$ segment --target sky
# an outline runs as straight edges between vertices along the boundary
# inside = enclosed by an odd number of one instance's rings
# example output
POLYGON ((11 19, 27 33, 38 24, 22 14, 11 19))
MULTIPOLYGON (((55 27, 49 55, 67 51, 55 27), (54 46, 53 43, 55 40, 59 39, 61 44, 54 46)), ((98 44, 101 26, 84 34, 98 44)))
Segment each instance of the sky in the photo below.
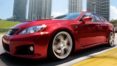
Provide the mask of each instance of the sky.
MULTIPOLYGON (((56 16, 60 15, 65 14, 68 12, 68 0, 53 0, 52 3, 52 16, 56 16)), ((14 0, 0 0, 0 18, 5 19, 12 17, 13 11, 13 6, 14 0)), ((117 0, 110 0, 111 4, 110 2, 110 14, 111 18, 109 19, 117 19, 117 3, 116 2, 117 0)), ((83 10, 86 10, 86 0, 83 0, 83 10)))

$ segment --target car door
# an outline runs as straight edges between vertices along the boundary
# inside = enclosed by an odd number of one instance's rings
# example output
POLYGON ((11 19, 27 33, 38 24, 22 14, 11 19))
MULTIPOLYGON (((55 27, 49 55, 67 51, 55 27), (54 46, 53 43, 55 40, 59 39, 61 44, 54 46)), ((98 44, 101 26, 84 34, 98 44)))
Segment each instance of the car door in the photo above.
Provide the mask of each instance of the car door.
POLYGON ((95 19, 96 20, 92 22, 94 23, 96 28, 94 32, 94 36, 95 36, 93 40, 94 42, 94 44, 100 44, 106 41, 106 28, 107 30, 106 26, 99 16, 95 14, 93 14, 93 16, 95 19))
POLYGON ((108 30, 108 24, 107 20, 103 17, 99 15, 95 15, 99 18, 100 18, 100 23, 99 21, 101 28, 100 34, 101 32, 100 37, 104 37, 102 39, 102 42, 106 42, 107 40, 106 39, 108 35, 109 31, 108 30))
POLYGON ((107 34, 108 30, 108 23, 109 25, 108 21, 104 18, 105 17, 99 16, 101 20, 102 25, 101 23, 103 31, 103 32, 107 34))
POLYGON ((86 13, 81 19, 81 21, 78 27, 78 34, 79 40, 78 40, 80 45, 82 46, 82 47, 91 45, 95 43, 96 41, 95 40, 95 36, 96 38, 95 34, 99 32, 97 32, 98 28, 97 30, 98 26, 96 23, 92 22, 96 20, 95 19, 91 13, 86 13), (84 25, 82 22, 82 18, 87 17, 88 16, 92 18, 92 21, 88 22, 87 21, 84 25))

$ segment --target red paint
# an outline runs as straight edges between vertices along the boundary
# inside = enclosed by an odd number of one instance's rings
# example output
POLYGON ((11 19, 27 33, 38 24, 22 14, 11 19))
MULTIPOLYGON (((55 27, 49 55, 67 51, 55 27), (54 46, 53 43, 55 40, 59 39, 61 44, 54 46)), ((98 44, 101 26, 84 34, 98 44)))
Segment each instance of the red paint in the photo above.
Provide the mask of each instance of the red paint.
POLYGON ((15 34, 10 36, 6 35, 4 35, 2 41, 3 39, 3 44, 8 44, 10 50, 8 51, 7 52, 13 56, 21 57, 26 58, 34 58, 32 59, 39 58, 46 58, 47 56, 48 46, 51 40, 55 33, 56 33, 63 30, 70 32, 74 40, 75 48, 75 50, 73 51, 80 50, 86 48, 87 48, 98 45, 106 43, 108 43, 108 37, 109 33, 113 31, 113 25, 106 21, 107 20, 100 22, 102 21, 97 22, 93 22, 88 20, 89 21, 86 21, 87 19, 84 20, 87 22, 84 22, 80 21, 81 17, 86 13, 84 11, 77 19, 71 20, 42 20, 29 22, 23 23, 14 27, 15 28, 19 28, 19 29, 15 34), (32 26, 42 25, 40 24, 46 24, 47 26, 47 28, 45 30, 38 32, 30 34, 19 35, 19 32, 23 31, 22 30, 32 26), (34 53, 31 55, 22 55, 16 54, 17 48, 17 47, 21 46, 25 46, 23 45, 33 45, 34 47, 34 53), (48 32, 45 34, 41 35, 40 32, 48 32))

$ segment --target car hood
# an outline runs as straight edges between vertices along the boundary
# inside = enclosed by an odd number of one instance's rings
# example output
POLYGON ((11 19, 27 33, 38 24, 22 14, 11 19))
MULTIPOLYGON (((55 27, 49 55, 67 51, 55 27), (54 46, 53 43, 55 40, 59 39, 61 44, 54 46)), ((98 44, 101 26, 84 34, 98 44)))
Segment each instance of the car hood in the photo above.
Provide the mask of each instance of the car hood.
POLYGON ((55 20, 40 20, 34 21, 24 22, 13 27, 14 28, 25 28, 38 25, 46 24, 47 25, 52 24, 56 24, 54 25, 59 24, 64 24, 72 20, 59 20, 53 19, 55 20))

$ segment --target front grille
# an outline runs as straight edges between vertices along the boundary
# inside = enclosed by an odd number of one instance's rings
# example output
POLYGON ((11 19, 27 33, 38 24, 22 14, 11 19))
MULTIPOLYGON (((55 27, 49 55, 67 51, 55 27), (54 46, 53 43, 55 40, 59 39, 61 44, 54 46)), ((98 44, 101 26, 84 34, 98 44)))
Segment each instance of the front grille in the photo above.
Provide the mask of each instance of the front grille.
POLYGON ((13 35, 20 29, 13 28, 15 29, 11 29, 8 33, 8 35, 13 35))
POLYGON ((9 52, 10 50, 9 45, 4 43, 3 42, 3 46, 5 50, 9 52))

